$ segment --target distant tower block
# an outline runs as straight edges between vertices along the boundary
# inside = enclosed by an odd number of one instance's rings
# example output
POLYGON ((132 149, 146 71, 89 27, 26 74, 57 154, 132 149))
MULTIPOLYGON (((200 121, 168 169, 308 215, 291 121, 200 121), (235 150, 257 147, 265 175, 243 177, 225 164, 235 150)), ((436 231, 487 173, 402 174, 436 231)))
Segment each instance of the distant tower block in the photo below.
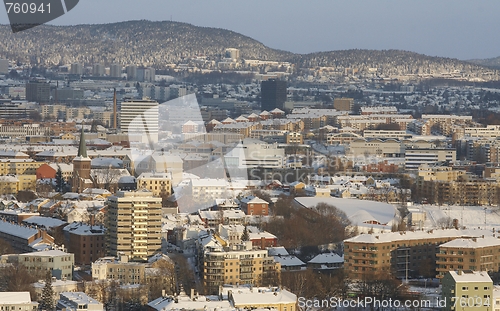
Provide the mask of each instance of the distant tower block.
POLYGON ((121 78, 122 68, 122 66, 118 64, 111 64, 110 67, 110 77, 115 78, 121 78))
POLYGON ((9 61, 6 59, 0 59, 0 74, 8 74, 9 72, 9 61))
POLYGON ((338 110, 339 111, 351 111, 353 107, 354 103, 354 99, 352 98, 335 98, 334 101, 334 109, 338 110))
POLYGON ((92 72, 93 76, 104 76, 105 70, 105 68, 103 64, 101 63, 96 63, 94 64, 93 65, 92 72))
POLYGON ((135 65, 130 65, 126 67, 127 79, 128 80, 136 80, 137 78, 137 66, 135 65))
POLYGON ((73 63, 72 65, 71 63, 70 74, 77 75, 82 75, 83 73, 83 65, 80 63, 73 63))
POLYGON ((236 60, 240 58, 240 51, 239 49, 231 48, 227 48, 225 52, 225 58, 230 58, 236 60))
POLYGON ((275 109, 275 108, 284 109, 284 104, 287 98, 287 85, 286 81, 284 81, 273 79, 266 81, 262 81, 261 86, 261 109, 269 111, 275 109))

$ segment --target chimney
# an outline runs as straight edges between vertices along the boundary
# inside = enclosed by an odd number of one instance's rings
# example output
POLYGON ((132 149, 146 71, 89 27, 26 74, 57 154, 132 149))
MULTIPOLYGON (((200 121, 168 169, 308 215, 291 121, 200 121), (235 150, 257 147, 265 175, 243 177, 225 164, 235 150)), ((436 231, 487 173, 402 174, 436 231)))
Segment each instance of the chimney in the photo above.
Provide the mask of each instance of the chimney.
POLYGON ((113 128, 116 129, 117 129, 117 103, 116 92, 116 88, 114 88, 113 105, 113 128))
POLYGON ((458 270, 457 273, 458 275, 462 275, 462 270, 458 270))
POLYGON ((193 300, 194 300, 194 288, 191 288, 190 293, 190 299, 193 300))

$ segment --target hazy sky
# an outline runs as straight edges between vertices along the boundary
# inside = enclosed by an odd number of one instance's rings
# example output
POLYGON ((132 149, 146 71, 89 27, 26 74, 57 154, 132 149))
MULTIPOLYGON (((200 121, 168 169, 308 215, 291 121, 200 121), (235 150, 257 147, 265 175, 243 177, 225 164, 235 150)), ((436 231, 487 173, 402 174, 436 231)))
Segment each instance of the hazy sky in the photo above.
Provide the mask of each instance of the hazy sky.
MULTIPOLYGON (((496 57, 500 55, 500 1, 495 0, 304 0, 115 0, 80 0, 79 4, 71 11, 51 23, 63 25, 90 23, 107 23, 130 20, 144 19, 155 20, 170 20, 189 23, 199 26, 223 28, 235 31, 253 38, 270 47, 300 53, 358 48, 363 49, 402 49, 430 55, 463 59, 496 57)), ((4 10, 0 10, 0 23, 7 24, 7 16, 4 10)))

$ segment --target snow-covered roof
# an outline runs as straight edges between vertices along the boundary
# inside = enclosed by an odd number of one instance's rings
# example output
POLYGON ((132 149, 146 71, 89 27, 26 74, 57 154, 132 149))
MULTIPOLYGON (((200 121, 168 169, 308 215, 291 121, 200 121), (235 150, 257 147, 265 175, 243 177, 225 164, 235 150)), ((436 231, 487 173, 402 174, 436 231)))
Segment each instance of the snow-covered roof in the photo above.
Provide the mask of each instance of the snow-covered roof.
POLYGON ((197 300, 192 300, 186 296, 177 296, 177 302, 171 297, 161 297, 154 300, 148 303, 149 307, 155 310, 161 311, 168 310, 198 310, 213 311, 217 310, 220 311, 224 311, 235 310, 227 300, 221 301, 212 298, 208 299, 204 296, 198 296, 197 300))
POLYGON ((31 303, 31 297, 29 292, 0 292, 0 302, 4 305, 8 305, 27 304, 31 303))
POLYGON ((79 222, 74 222, 70 224, 66 226, 65 226, 63 230, 77 235, 103 235, 106 229, 100 226, 92 226, 79 222))
POLYGON ((274 260, 279 263, 280 263, 282 267, 304 266, 305 266, 305 263, 295 256, 291 255, 286 255, 284 256, 274 256, 274 260))
POLYGON ((0 232, 18 237, 22 238, 27 239, 37 234, 39 230, 32 228, 26 227, 14 224, 4 221, 0 221, 0 232))
POLYGON ((119 168, 123 167, 123 162, 121 159, 115 158, 102 157, 98 157, 91 160, 91 166, 94 167, 106 167, 106 168, 110 167, 115 168, 119 168))
POLYGON ((490 277, 487 272, 483 271, 470 271, 465 270, 460 272, 454 271, 449 271, 450 274, 453 279, 458 283, 458 282, 462 283, 481 282, 492 282, 491 278, 490 277))
POLYGON ((45 257, 62 256, 69 255, 69 253, 64 252, 60 250, 46 250, 44 251, 40 251, 36 252, 26 253, 20 254, 23 256, 32 256, 45 257))
POLYGON ((268 250, 268 254, 271 256, 277 256, 279 255, 284 256, 288 256, 289 254, 287 250, 282 246, 278 246, 280 247, 269 247, 268 250))
POLYGON ((324 253, 318 255, 311 259, 308 263, 315 264, 325 264, 338 263, 342 263, 345 261, 344 260, 343 256, 339 256, 338 254, 332 253, 324 253))
POLYGON ((316 197, 315 197, 297 197, 294 201, 304 207, 313 208, 320 203, 325 203, 334 206, 345 213, 353 225, 369 222, 377 222, 381 224, 386 224, 394 219, 396 210, 394 206, 387 203, 347 198, 316 197))
POLYGON ((483 229, 438 229, 440 230, 419 231, 391 232, 376 234, 362 234, 346 240, 343 242, 362 243, 373 243, 400 242, 411 240, 446 238, 465 238, 472 237, 491 236, 492 232, 491 230, 483 229))
POLYGON ((205 178, 203 179, 191 179, 191 183, 193 187, 227 187, 228 183, 227 180, 223 179, 215 179, 205 178))
POLYGON ((268 202, 255 196, 251 195, 241 199, 240 201, 245 204, 255 203, 256 204, 268 204, 268 202))
POLYGON ((46 228, 53 228, 61 226, 65 224, 66 224, 66 222, 59 219, 49 217, 37 216, 33 216, 24 220, 23 222, 39 226, 42 226, 46 228))
POLYGON ((241 306, 254 305, 259 305, 266 306, 279 304, 296 303, 297 299, 296 295, 286 290, 287 289, 274 288, 254 288, 251 290, 233 289, 232 295, 235 307, 241 306))
POLYGON ((475 248, 473 249, 484 247, 496 246, 500 246, 500 238, 490 237, 487 236, 483 238, 460 239, 456 239, 446 243, 440 245, 440 247, 461 248, 475 248))
POLYGON ((133 176, 121 176, 118 181, 119 184, 128 183, 134 183, 135 185, 136 181, 136 178, 133 176))

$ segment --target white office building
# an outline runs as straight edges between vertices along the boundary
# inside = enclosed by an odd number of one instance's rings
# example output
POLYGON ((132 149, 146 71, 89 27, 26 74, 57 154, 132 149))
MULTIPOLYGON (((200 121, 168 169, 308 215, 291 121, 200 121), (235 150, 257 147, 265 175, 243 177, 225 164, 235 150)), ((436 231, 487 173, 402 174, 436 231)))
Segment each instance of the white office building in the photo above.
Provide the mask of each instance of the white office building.
POLYGON ((121 103, 120 118, 120 128, 122 133, 142 137, 142 143, 154 143, 158 142, 159 112, 158 102, 149 100, 129 100, 121 103))

